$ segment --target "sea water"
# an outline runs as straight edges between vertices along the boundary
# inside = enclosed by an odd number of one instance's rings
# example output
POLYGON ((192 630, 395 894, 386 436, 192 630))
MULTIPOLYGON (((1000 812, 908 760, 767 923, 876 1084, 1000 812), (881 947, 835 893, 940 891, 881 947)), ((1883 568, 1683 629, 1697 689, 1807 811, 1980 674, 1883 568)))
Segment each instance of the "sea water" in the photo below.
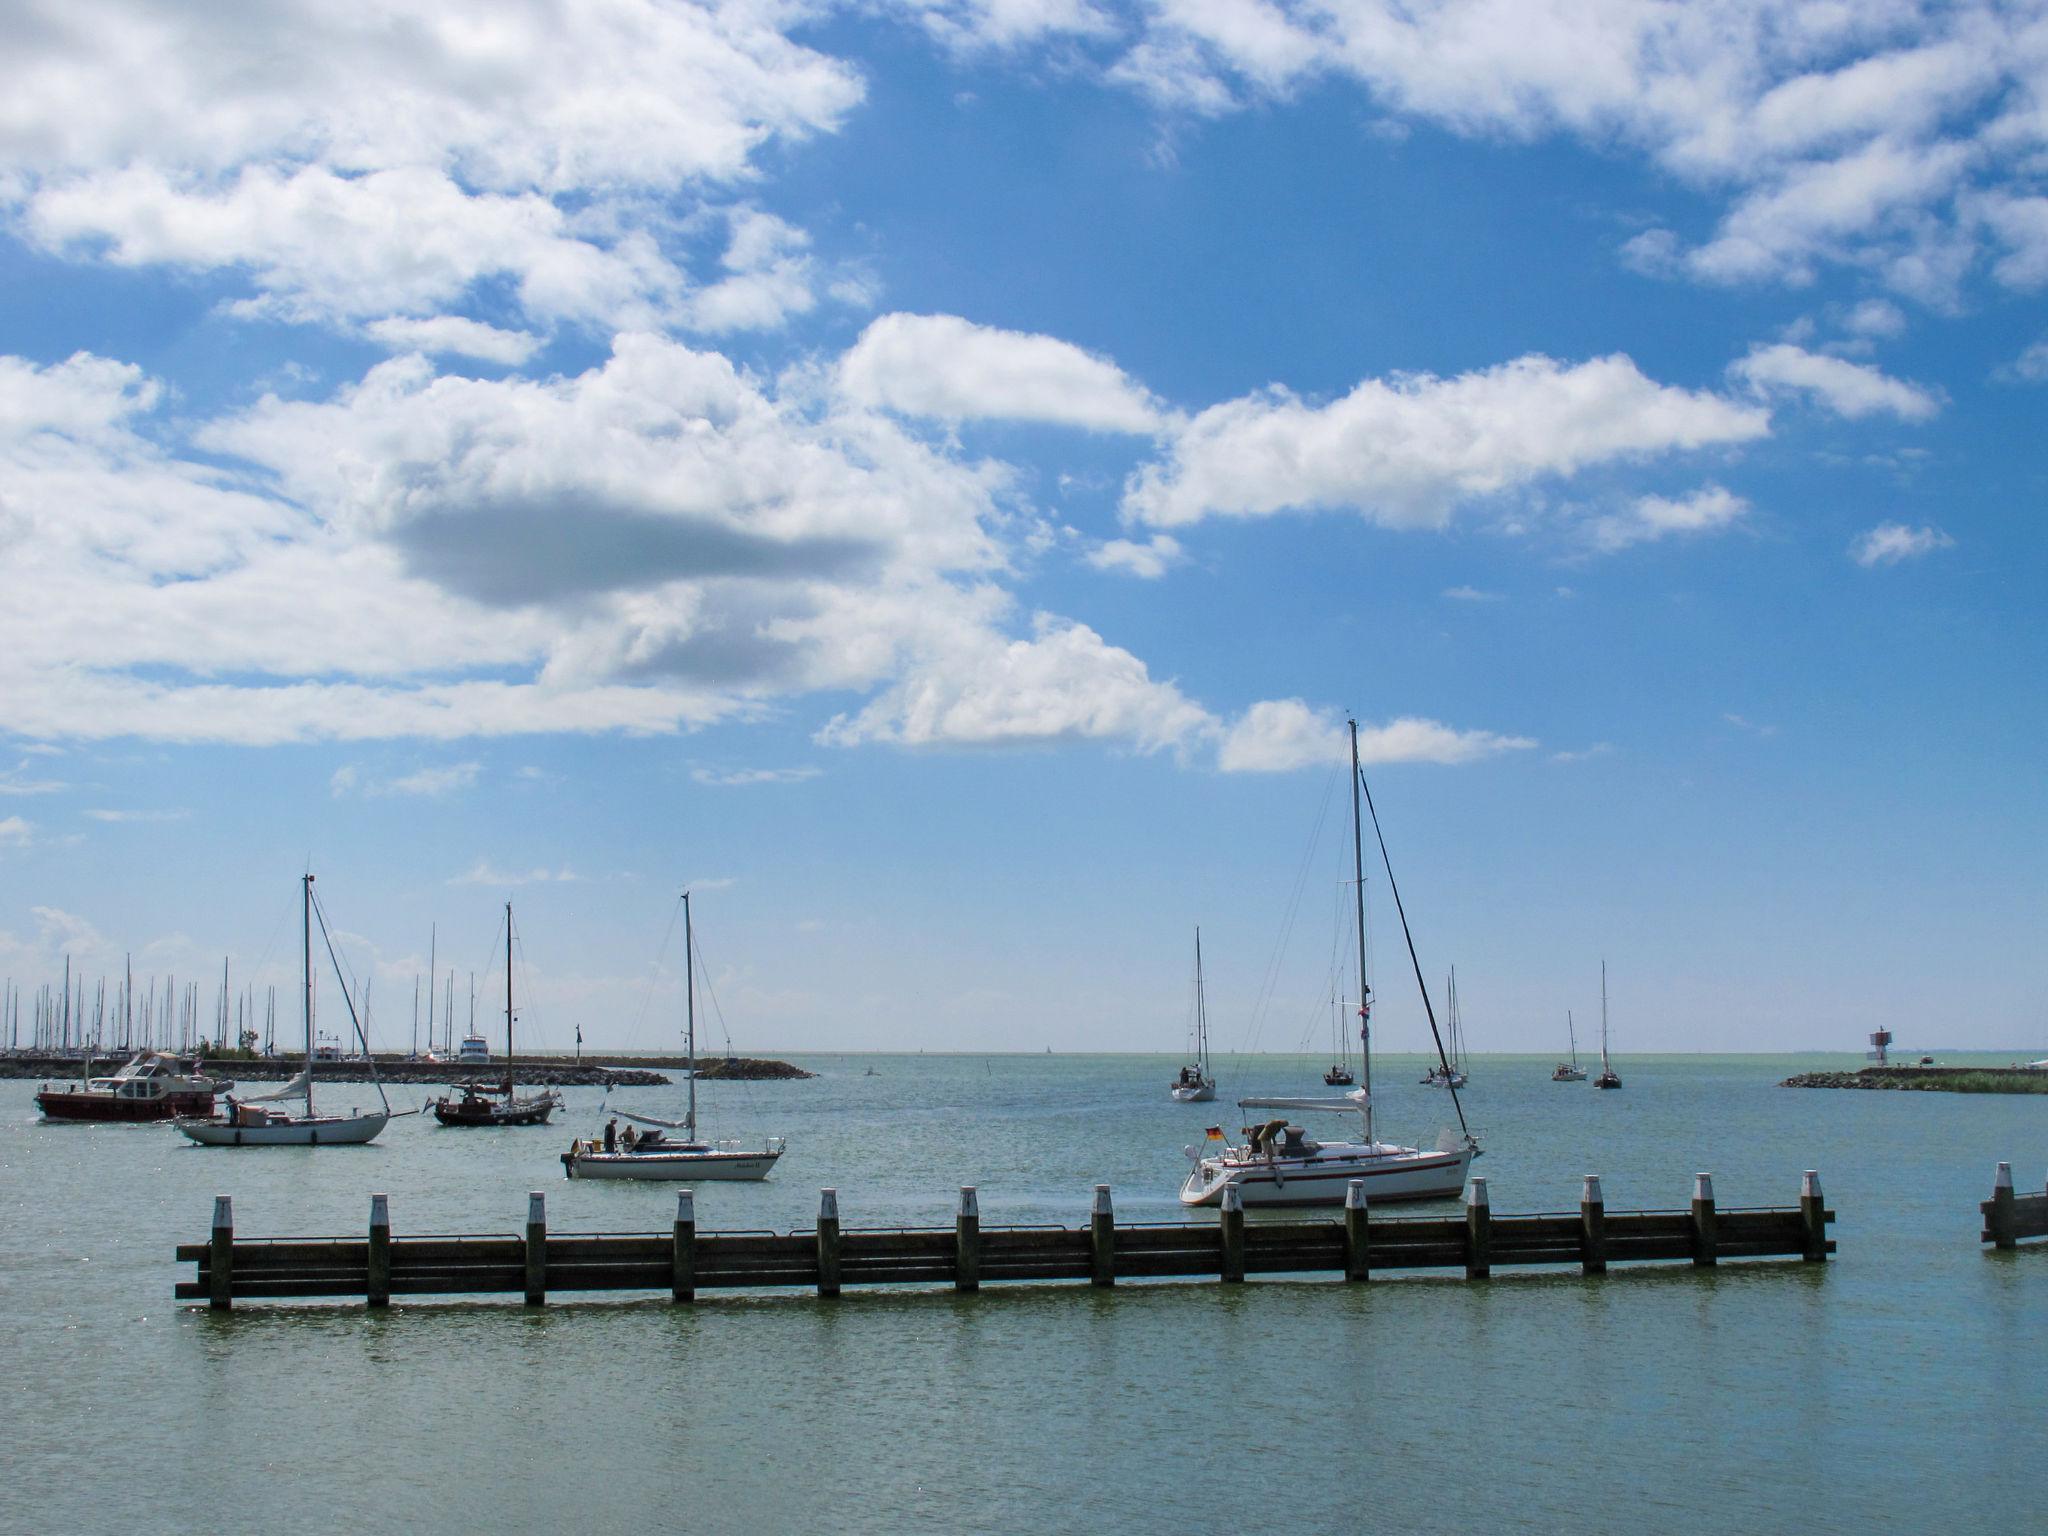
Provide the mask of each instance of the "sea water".
MULTIPOLYGON (((552 1231, 666 1231, 673 1185, 564 1181, 557 1155, 616 1106, 679 1118, 684 1089, 572 1090, 555 1127, 453 1131, 412 1116, 367 1148, 205 1150, 160 1127, 43 1126, 30 1083, 0 1082, 0 1326, 7 1341, 0 1530, 29 1532, 347 1531, 1078 1532, 1847 1531, 2039 1527, 2039 1463, 2048 1432, 2048 1244, 1996 1255, 1977 1240, 1996 1160, 2011 1160, 2023 1191, 2048 1175, 2048 1097, 1786 1090, 1777 1081, 1841 1057, 1644 1057, 1621 1060, 1622 1092, 1549 1082, 1550 1058, 1479 1056, 1464 1098, 1497 1214, 1575 1209, 1583 1173, 1602 1173, 1609 1210, 1682 1207, 1705 1169, 1723 1207, 1795 1202, 1802 1169, 1820 1170, 1842 1251, 1824 1267, 1784 1261, 1458 1278, 1075 1285, 804 1294, 552 1302, 415 1300, 372 1315, 359 1304, 243 1305, 227 1316, 171 1301, 174 1245, 204 1240, 215 1193, 232 1193, 241 1235, 353 1235, 364 1230, 371 1191, 389 1192, 395 1232, 518 1232, 530 1190, 545 1191, 552 1231)), ((1319 1058, 1226 1060, 1218 1103, 1171 1105, 1165 1057, 801 1056, 814 1080, 703 1088, 716 1132, 789 1137, 789 1151, 767 1184, 699 1187, 699 1230, 808 1228, 822 1186, 837 1187, 845 1225, 950 1225, 959 1184, 978 1185, 983 1223, 1085 1222, 1094 1184, 1111 1183, 1120 1219, 1175 1220, 1186 1147, 1243 1121, 1231 1094, 1321 1092, 1319 1058)), ((1453 1118, 1448 1094, 1418 1085, 1420 1058, 1376 1062, 1381 1135, 1429 1144, 1453 1118)), ((370 1087, 334 1085, 322 1108, 374 1103, 370 1087)), ((400 1108, 429 1091, 396 1086, 400 1108)))

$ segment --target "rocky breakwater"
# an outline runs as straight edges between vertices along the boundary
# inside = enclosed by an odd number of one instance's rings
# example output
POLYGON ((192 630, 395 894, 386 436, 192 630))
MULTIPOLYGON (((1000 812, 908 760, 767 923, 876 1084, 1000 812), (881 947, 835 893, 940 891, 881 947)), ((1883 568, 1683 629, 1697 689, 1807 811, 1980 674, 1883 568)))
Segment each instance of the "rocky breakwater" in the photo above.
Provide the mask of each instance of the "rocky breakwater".
POLYGON ((1868 1067, 1855 1071, 1826 1071, 1797 1074, 1782 1081, 1781 1087, 1923 1091, 1966 1093, 2048 1093, 2048 1071, 2021 1067, 1995 1068, 1885 1065, 1868 1067))

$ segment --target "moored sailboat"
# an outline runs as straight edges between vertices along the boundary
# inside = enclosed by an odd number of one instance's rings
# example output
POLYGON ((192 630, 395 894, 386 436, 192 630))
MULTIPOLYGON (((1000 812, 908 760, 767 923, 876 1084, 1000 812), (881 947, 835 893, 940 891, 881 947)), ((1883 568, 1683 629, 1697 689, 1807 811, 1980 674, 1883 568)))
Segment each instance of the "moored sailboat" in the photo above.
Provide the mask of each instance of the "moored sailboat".
POLYGON ((1593 1087, 1600 1089, 1618 1089, 1622 1087, 1622 1080, 1613 1070, 1609 1055, 1609 1044, 1606 967, 1603 959, 1602 965, 1601 1050, 1601 1072, 1593 1081, 1593 1087))
POLYGON ((697 1081, 695 1043, 695 948, 688 891, 682 893, 685 963, 685 1033, 688 1093, 686 1118, 680 1122, 620 1110, 619 1117, 649 1128, 644 1133, 630 1126, 622 1137, 613 1122, 607 1124, 602 1138, 578 1139, 560 1156, 567 1178, 681 1181, 759 1181, 765 1179, 787 1147, 784 1137, 768 1137, 759 1150, 745 1149, 735 1140, 700 1140, 697 1135, 697 1081), (666 1132, 682 1130, 683 1141, 671 1141, 666 1132))
POLYGON ((1586 1080, 1587 1074, 1577 1063, 1575 1033, 1570 1009, 1567 1018, 1570 1050, 1570 1062, 1560 1062, 1554 1069, 1551 1080, 1555 1082, 1581 1082, 1586 1080))
POLYGON ((436 1100, 433 1107, 436 1120, 444 1126, 474 1128, 544 1125, 562 1101, 560 1093, 550 1088, 522 1097, 516 1093, 513 1068, 513 948, 512 903, 506 902, 506 1055, 504 1080, 498 1085, 463 1084, 459 1092, 436 1100))
POLYGON ((1177 1103, 1209 1102, 1215 1097, 1215 1085, 1209 1054, 1200 932, 1198 926, 1195 933, 1194 1005, 1194 1027, 1195 1061, 1181 1068, 1170 1086, 1170 1097, 1177 1103))
MULTIPOLYGON (((294 1078, 277 1091, 240 1100, 228 1094, 224 1118, 179 1118, 175 1128, 197 1144, 213 1146, 311 1146, 367 1143, 380 1134, 393 1116, 364 1033, 336 961, 336 979, 363 1049, 382 1108, 372 1111, 352 1110, 344 1115, 320 1115, 315 1108, 313 1087, 316 1061, 313 972, 309 937, 315 910, 312 873, 302 876, 302 949, 305 1039, 304 1065, 294 1078), (296 1115, 266 1107, 272 1103, 302 1099, 305 1112, 296 1115)), ((323 915, 320 922, 331 959, 335 959, 323 915)))
POLYGON ((1464 1048, 1454 966, 1447 981, 1447 1027, 1449 1039, 1448 1053, 1442 1064, 1430 1066, 1421 1082, 1424 1086, 1460 1088, 1467 1085, 1470 1077, 1464 1062, 1464 1048))
MULTIPOLYGON (((1318 1141, 1283 1116, 1245 1129, 1245 1142, 1231 1146, 1220 1128, 1211 1128, 1208 1139, 1225 1143, 1213 1156, 1188 1148, 1194 1164, 1179 1194, 1182 1205, 1220 1206, 1226 1189, 1235 1188, 1246 1206, 1289 1206, 1342 1204, 1350 1181, 1362 1180, 1368 1202, 1452 1198, 1462 1191, 1469 1165, 1481 1150, 1465 1125, 1454 1084, 1450 1089, 1461 1132, 1444 1132, 1434 1150, 1385 1142, 1376 1138, 1371 1088, 1370 1019, 1373 995, 1367 973, 1360 795, 1372 808, 1359 763, 1356 720, 1350 722, 1355 895, 1362 1085, 1349 1093, 1335 1098, 1243 1098, 1240 1108, 1356 1113, 1363 1131, 1360 1141, 1318 1141)), ((1375 811, 1372 816, 1392 892, 1442 1064, 1449 1069, 1414 947, 1375 811)))

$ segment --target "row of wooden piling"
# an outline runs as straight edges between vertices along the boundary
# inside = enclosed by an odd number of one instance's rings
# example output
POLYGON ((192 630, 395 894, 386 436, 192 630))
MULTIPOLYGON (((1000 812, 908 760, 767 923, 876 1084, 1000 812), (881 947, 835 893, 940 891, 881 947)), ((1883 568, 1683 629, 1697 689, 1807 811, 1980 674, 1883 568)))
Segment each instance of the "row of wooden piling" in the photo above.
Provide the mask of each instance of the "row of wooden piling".
POLYGON ((2000 1161, 1996 1167, 1993 1196, 1979 1206, 1985 1222, 1979 1241, 1994 1244, 1997 1249, 2013 1250, 2021 1239, 2048 1236, 2048 1191, 2016 1196, 2010 1163, 2000 1161))
POLYGON ((543 1193, 531 1193, 524 1235, 393 1238, 387 1195, 372 1194, 367 1239, 235 1239, 231 1197, 217 1196, 209 1242, 178 1247, 177 1258, 199 1265, 196 1279, 176 1284, 176 1296, 226 1310, 235 1300, 351 1296, 383 1308, 395 1295, 517 1293, 536 1306, 552 1291, 667 1290, 675 1302, 691 1302, 701 1288, 809 1287, 829 1298, 850 1284, 931 1284, 972 1293, 986 1281, 1081 1280, 1105 1288, 1127 1279, 1214 1277, 1235 1285, 1255 1274, 1334 1272, 1360 1283, 1379 1271, 1450 1268, 1480 1280, 1500 1266, 1575 1265, 1586 1275, 1603 1273, 1611 1262, 1686 1261, 1705 1268, 1724 1260, 1780 1256, 1821 1263, 1834 1249, 1817 1174, 1808 1172, 1797 1207, 1730 1210, 1717 1207, 1710 1174, 1698 1174, 1690 1207, 1682 1211, 1607 1212, 1599 1176, 1587 1175, 1577 1212, 1494 1217, 1484 1177, 1471 1180, 1461 1217, 1377 1217, 1368 1210, 1364 1181, 1351 1181, 1340 1219, 1247 1222, 1239 1191, 1226 1189, 1218 1222, 1118 1224, 1108 1184, 1097 1185, 1087 1227, 981 1227, 976 1187, 961 1186, 953 1227, 842 1231, 837 1190, 822 1190, 816 1227, 810 1232, 697 1232, 693 1190, 681 1188, 670 1233, 549 1234, 543 1193))

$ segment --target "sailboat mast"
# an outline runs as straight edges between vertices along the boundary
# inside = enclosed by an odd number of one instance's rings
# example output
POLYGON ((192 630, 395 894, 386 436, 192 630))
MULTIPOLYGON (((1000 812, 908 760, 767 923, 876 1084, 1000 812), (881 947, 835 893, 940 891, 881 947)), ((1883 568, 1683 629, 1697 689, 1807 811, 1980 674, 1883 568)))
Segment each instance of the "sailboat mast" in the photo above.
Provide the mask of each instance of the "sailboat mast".
POLYGON ((430 958, 427 993, 427 1036, 429 1053, 435 1049, 434 1007, 438 981, 437 958, 437 923, 430 926, 430 958))
POLYGON ((1607 977, 1604 958, 1602 964, 1602 1013, 1601 1046, 1603 1073, 1610 1070, 1608 1036, 1607 977))
POLYGON ((1575 1029, 1571 1012, 1568 1008, 1568 1038, 1570 1045, 1571 1065, 1577 1070, 1575 1029))
POLYGON ((308 872, 303 878, 302 911, 302 958, 304 993, 304 1020, 306 1063, 306 1083, 305 1088, 306 1114, 309 1119, 313 1116, 314 1029, 313 973, 310 946, 311 894, 314 876, 308 872))
POLYGON ((1198 926, 1195 933, 1195 953, 1197 1028, 1197 1067, 1199 1075, 1206 1080, 1209 1074, 1208 1054, 1206 1030, 1206 1015, 1200 931, 1198 926))
POLYGON ((512 905, 509 900, 506 904, 507 927, 506 931, 507 947, 506 970, 507 999, 506 1010, 506 1069, 508 1085, 512 1076, 513 1042, 513 973, 512 950, 513 942, 512 905))
POLYGON ((696 1112, 694 1030, 694 948, 689 895, 686 889, 682 896, 685 922, 686 1016, 686 1049, 688 1076, 688 1106, 686 1116, 686 1133, 690 1141, 695 1141, 696 1112))
POLYGON ((1360 1021, 1361 1055, 1361 1086, 1364 1107, 1365 1141, 1369 1146, 1375 1141, 1371 1097, 1371 1062, 1369 1040, 1371 996, 1367 968, 1360 792, 1362 777, 1359 759, 1356 720, 1350 721, 1351 790, 1354 852, 1354 887, 1358 974, 1361 988, 1360 1021))

